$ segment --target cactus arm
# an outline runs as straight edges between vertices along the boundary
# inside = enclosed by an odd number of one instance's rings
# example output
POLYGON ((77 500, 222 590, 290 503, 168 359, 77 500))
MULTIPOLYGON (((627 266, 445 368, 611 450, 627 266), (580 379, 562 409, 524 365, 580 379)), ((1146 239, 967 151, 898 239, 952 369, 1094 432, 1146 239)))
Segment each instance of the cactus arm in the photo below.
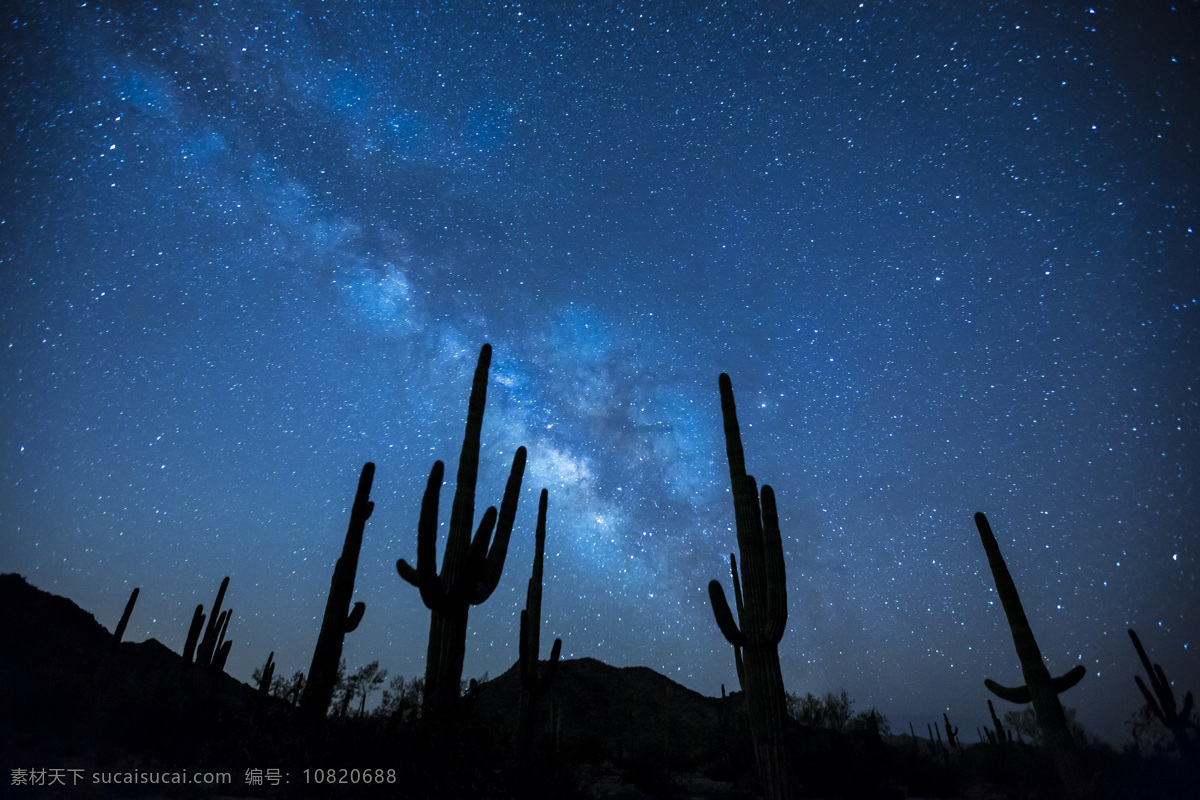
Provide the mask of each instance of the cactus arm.
POLYGON ((198 604, 194 612, 193 616, 186 639, 183 651, 183 658, 185 662, 190 663, 194 661, 197 645, 205 620, 205 616, 203 612, 203 604, 198 604))
POLYGON ((219 616, 223 602, 229 583, 230 577, 226 576, 221 583, 209 617, 209 622, 210 630, 206 630, 206 638, 211 633, 216 634, 218 629, 222 627, 223 621, 219 616))
POLYGON ((1078 665, 1062 675, 1051 680, 1051 688, 1057 695, 1077 685, 1087 673, 1087 669, 1082 665, 1078 665))
POLYGON ((747 640, 738 626, 729 607, 723 588, 719 581, 713 579, 708 586, 710 600, 718 627, 728 642, 736 648, 747 646, 747 640))
POLYGON ((527 459, 526 447, 522 446, 516 450, 503 496, 492 543, 481 569, 477 588, 471 602, 477 605, 487 600, 498 585, 506 558, 512 531, 514 526, 520 491, 527 459))
POLYGON ((220 628, 217 645, 218 649, 226 643, 227 639, 227 633, 232 614, 232 608, 231 608, 223 612, 223 619, 220 628))
MULTIPOLYGON (((741 583, 735 554, 730 552, 730 571, 738 620, 745 619, 745 611, 741 583)), ((740 686, 744 683, 745 678, 742 645, 734 644, 735 670, 740 686)))
POLYGON ((408 563, 404 558, 397 559, 396 566, 397 571, 401 578, 411 585, 419 587, 419 579, 417 570, 408 563))
POLYGON ((1135 631, 1131 627, 1128 632, 1137 653, 1140 661, 1147 674, 1153 676, 1154 673, 1152 664, 1140 640, 1135 631))
POLYGON ((1147 705, 1153 714, 1161 719, 1163 716, 1163 712, 1154 696, 1147 687, 1141 677, 1135 675, 1134 679, 1145 700, 1147 705))
POLYGON ((736 610, 739 621, 744 618, 745 612, 742 589, 738 569, 736 555, 731 552, 729 558, 732 584, 734 592, 736 610))
MULTIPOLYGON (((1012 703, 1022 704, 1031 702, 1031 694, 1027 686, 1013 687, 1007 687, 989 679, 985 679, 985 687, 998 697, 1012 703)), ((1060 676, 1050 679, 1050 686, 1056 694, 1060 694, 1078 684, 1087 673, 1086 667, 1078 665, 1060 676)))
POLYGON ((436 461, 431 471, 423 497, 418 525, 418 542, 417 571, 422 598, 426 605, 435 604, 445 600, 445 588, 437 572, 437 524, 440 490, 444 475, 444 462, 436 461))
POLYGON ((1031 695, 1028 687, 1023 685, 1019 687, 1008 687, 1000 684, 990 679, 985 679, 985 687, 991 692, 999 698, 1015 704, 1023 704, 1031 702, 1031 695))
POLYGON ((437 460, 431 470, 422 499, 418 528, 417 565, 415 569, 402 559, 397 562, 397 568, 402 578, 418 587, 422 600, 428 608, 433 608, 445 602, 445 586, 437 574, 436 557, 437 521, 440 490, 444 474, 444 463, 437 460))
POLYGON ((344 633, 350 633, 357 629, 365 613, 366 604, 363 601, 357 601, 346 619, 344 629, 344 633))
POLYGON ((275 667, 273 659, 274 652, 271 651, 263 668, 259 683, 258 689, 261 696, 266 696, 269 694, 273 678, 275 667))
POLYGON ((761 503, 763 522, 763 552, 765 565, 766 591, 766 615, 764 637, 769 641, 779 643, 786 628, 787 617, 786 586, 786 572, 782 546, 782 539, 773 489, 768 485, 763 484, 761 491, 761 503))
POLYGON ((140 588, 135 587, 132 591, 118 624, 114 632, 114 638, 117 642, 121 641, 125 632, 127 625, 140 592, 140 588))
POLYGON ((211 667, 217 672, 223 671, 232 646, 232 641, 225 641, 218 650, 215 656, 211 667))
POLYGON ((473 604, 484 588, 481 580, 497 517, 497 509, 493 506, 489 506, 482 516, 468 551, 463 571, 456 587, 460 592, 464 601, 473 604))
POLYGON ((550 661, 546 665, 546 674, 542 675, 542 679, 549 684, 553 681, 558 667, 558 658, 563 655, 563 639, 559 637, 554 637, 554 644, 550 645, 550 661))

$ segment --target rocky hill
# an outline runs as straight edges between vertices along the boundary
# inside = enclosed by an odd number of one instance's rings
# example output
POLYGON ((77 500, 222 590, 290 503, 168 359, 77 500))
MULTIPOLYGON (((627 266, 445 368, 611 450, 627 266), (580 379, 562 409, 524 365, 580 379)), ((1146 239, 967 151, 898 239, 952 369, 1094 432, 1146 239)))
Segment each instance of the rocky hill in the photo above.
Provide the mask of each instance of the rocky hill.
MULTIPOLYGON (((282 765, 301 772, 306 764, 373 763, 400 764, 401 771, 420 784, 434 755, 422 754, 421 732, 375 719, 336 721, 320 732, 302 730, 290 706, 222 673, 204 671, 153 639, 141 643, 117 642, 112 634, 72 601, 37 589, 17 574, 0 575, 0 721, 0 746, 6 769, 43 767, 100 770, 200 768, 231 771, 239 783, 248 766, 282 765)), ((749 753, 734 755, 731 721, 734 700, 704 697, 647 668, 618 668, 589 658, 560 662, 554 688, 537 707, 534 750, 558 772, 570 764, 576 790, 581 782, 638 797, 625 772, 639 772, 639 780, 662 780, 670 773, 672 787, 689 781, 699 787, 688 794, 699 797, 748 796, 731 788, 749 753)), ((467 693, 460 722, 475 769, 495 771, 521 749, 514 739, 521 691, 516 667, 467 693)), ((250 796, 270 794, 269 787, 242 789, 250 796)), ((605 796, 611 792, 598 790, 582 796, 605 796)), ((508 791, 490 787, 504 797, 508 791)))
MULTIPOLYGON (((306 726, 289 702, 267 696, 221 672, 190 663, 158 642, 123 643, 70 600, 36 589, 19 575, 0 575, 0 796, 19 791, 30 797, 193 797, 584 798, 588 800, 666 798, 745 800, 756 796, 748 734, 739 693, 723 698, 704 697, 644 667, 617 668, 589 658, 560 662, 552 690, 539 698, 530 738, 517 736, 521 691, 517 668, 468 690, 454 719, 434 720, 352 715, 306 726), (196 785, 164 787, 92 782, 93 775, 143 776, 187 770, 227 772, 231 780, 220 788, 196 785), (78 770, 86 785, 16 787, 13 782, 38 770, 78 770), (329 783, 325 776, 352 774, 364 767, 384 769, 383 783, 329 783), (252 769, 277 770, 278 783, 250 781, 252 769)), ((875 737, 793 725, 787 734, 801 796, 886 797, 911 795, 949 797, 1055 796, 1054 768, 1044 752, 1024 745, 931 748, 908 736, 894 737, 889 747, 875 737)), ((1088 751, 1098 796, 1161 798, 1183 796, 1195 783, 1194 768, 1165 757, 1148 761, 1132 754, 1088 751)))

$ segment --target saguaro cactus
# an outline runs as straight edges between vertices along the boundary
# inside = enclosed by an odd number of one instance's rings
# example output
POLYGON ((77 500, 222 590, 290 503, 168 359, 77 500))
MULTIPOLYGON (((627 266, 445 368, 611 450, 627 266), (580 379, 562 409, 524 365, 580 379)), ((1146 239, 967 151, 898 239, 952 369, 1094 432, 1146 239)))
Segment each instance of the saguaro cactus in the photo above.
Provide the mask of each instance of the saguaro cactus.
POLYGON ((951 749, 959 749, 960 746, 958 738, 959 728, 952 725, 948 717, 948 714, 944 712, 943 715, 948 747, 951 749))
POLYGON ((741 555, 741 579, 739 583, 736 559, 730 555, 738 620, 734 619, 719 580, 709 583, 709 593, 717 624, 728 641, 734 646, 739 662, 739 678, 746 698, 757 768, 764 795, 770 799, 792 797, 794 793, 784 739, 786 701, 777 650, 787 621, 786 578, 781 535, 773 490, 765 484, 761 491, 761 504, 754 477, 747 474, 731 382, 727 374, 720 375, 719 382, 726 446, 734 501, 738 548, 741 555))
POLYGON ((271 651, 261 673, 259 680, 258 691, 260 695, 265 697, 269 694, 274 676, 275 664, 273 659, 274 651, 271 651))
POLYGON ((334 690, 344 642, 344 636, 357 628, 365 612, 365 603, 357 602, 350 608, 365 525, 374 510, 374 504, 369 498, 375 471, 375 464, 367 461, 362 468, 341 555, 336 562, 325 612, 300 704, 301 714, 310 720, 320 720, 326 715, 334 690))
POLYGON ((436 571, 436 546, 440 489, 444 472, 443 462, 437 461, 432 468, 422 500, 418 529, 417 567, 400 558, 396 568, 403 579, 418 588, 423 602, 431 611, 431 625, 427 656, 423 713, 436 716, 455 706, 460 690, 469 607, 485 602, 499 583, 514 522, 526 460, 526 448, 517 448, 499 512, 489 506, 472 538, 475 496, 491 348, 487 343, 481 348, 468 403, 468 413, 441 574, 436 571))
POLYGON ((1013 688, 1003 686, 989 679, 985 680, 986 687, 999 698, 1018 704, 1032 702, 1044 740, 1054 759, 1065 789, 1071 797, 1080 797, 1085 793, 1087 784, 1084 766, 1071 736, 1065 715, 1057 695, 1078 683, 1086 673, 1086 668, 1080 664, 1058 678, 1051 678, 1031 629, 1016 588, 986 517, 983 513, 976 513, 974 517, 1010 629, 1026 685, 1013 688))
POLYGON ((219 672, 223 670, 233 643, 225 639, 233 609, 220 611, 230 579, 227 575, 221 583, 206 626, 202 603, 196 606, 189 629, 183 652, 185 662, 192 662, 219 672), (201 639, 201 630, 205 633, 201 639))
POLYGON ((553 682, 561 650, 562 640, 558 637, 553 644, 549 661, 543 666, 539 661, 544 549, 545 543, 548 494, 544 488, 540 495, 535 537, 535 554, 531 577, 528 583, 526 605, 520 616, 519 662, 522 691, 519 712, 519 729, 523 746, 531 747, 534 712, 538 698, 549 690, 553 682))
POLYGON ((993 728, 989 729, 985 727, 989 742, 1001 745, 1007 745, 1011 740, 1011 731, 1006 731, 995 711, 992 701, 989 699, 987 702, 990 714, 993 724, 993 728))
POLYGON ((1186 692, 1181 709, 1177 704, 1174 692, 1160 664, 1152 664, 1139 638, 1132 628, 1128 632, 1144 669, 1150 682, 1150 689, 1140 676, 1135 675, 1134 679, 1145 700, 1150 712, 1160 720, 1173 735, 1182 756, 1190 761, 1196 757, 1196 746, 1188 734, 1188 729, 1197 726, 1191 718, 1194 704, 1192 692, 1186 692))
POLYGON ((114 632, 114 637, 117 642, 121 641, 132 613, 134 607, 140 592, 140 588, 135 587, 132 591, 122 615, 114 632))

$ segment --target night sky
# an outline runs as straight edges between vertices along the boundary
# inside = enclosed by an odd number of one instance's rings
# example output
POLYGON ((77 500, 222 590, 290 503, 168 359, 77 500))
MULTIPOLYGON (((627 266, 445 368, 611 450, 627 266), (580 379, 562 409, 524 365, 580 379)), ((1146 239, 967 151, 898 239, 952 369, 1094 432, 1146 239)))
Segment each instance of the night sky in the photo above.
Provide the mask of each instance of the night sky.
POLYGON ((498 504, 514 449, 526 444, 530 458, 504 578, 490 601, 472 610, 464 678, 500 674, 517 659, 517 622, 532 561, 537 492, 550 490, 542 653, 561 635, 565 657, 647 666, 707 695, 736 687, 732 651, 715 626, 705 587, 715 577, 729 587, 728 553, 736 547, 716 380, 732 375, 751 474, 776 488, 787 560, 789 625, 779 651, 789 691, 848 691, 857 711, 876 705, 898 731, 948 712, 969 743, 987 716, 985 676, 1013 686, 1023 679, 971 514, 987 512, 1053 674, 1083 662, 1090 674, 1064 697, 1090 731, 1120 743, 1139 700, 1131 625, 1180 689, 1200 689, 1197 221, 1200 17, 1196 4, 742 3, 408 3, 222 2, 179 11, 141 3, 26 3, 5 13, 0 51, 0 568, 75 601, 112 629, 133 586, 143 588, 126 639, 156 638, 179 651, 193 610, 230 574, 230 674, 245 680, 273 649, 282 676, 308 667, 361 464, 378 464, 355 595, 368 612, 344 650, 351 669, 378 659, 391 675, 423 675, 429 613, 393 565, 415 558, 419 500, 432 462, 445 459, 451 496, 474 362, 484 341, 494 345, 477 508, 498 504))

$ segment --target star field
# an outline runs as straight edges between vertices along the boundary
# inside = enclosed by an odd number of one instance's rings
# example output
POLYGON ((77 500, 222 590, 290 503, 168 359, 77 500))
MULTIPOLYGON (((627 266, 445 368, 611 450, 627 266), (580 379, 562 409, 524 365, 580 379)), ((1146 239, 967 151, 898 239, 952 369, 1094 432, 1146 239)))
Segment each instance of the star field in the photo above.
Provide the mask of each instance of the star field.
POLYGON ((1195 3, 1111 5, 808 3, 601 3, 585 10, 540 3, 326 4, 285 0, 169 9, 146 3, 26 4, 3 19, 0 135, 0 568, 74 600, 111 628, 134 585, 143 588, 126 637, 181 647, 192 612, 230 574, 230 673, 245 681, 272 649, 281 675, 307 669, 362 462, 378 463, 355 594, 368 608, 344 653, 352 668, 378 659, 391 675, 422 675, 429 614, 393 565, 415 557, 418 502, 434 459, 456 465, 477 349, 494 344, 477 508, 498 503, 514 449, 527 445, 530 459, 504 578, 490 601, 472 610, 464 677, 501 674, 517 659, 517 621, 531 564, 537 492, 550 491, 542 639, 564 638, 563 655, 650 667, 708 695, 736 686, 731 650, 715 627, 706 591, 736 545, 716 379, 731 374, 751 473, 776 488, 787 560, 790 621, 780 650, 785 685, 798 693, 846 689, 859 710, 876 705, 898 730, 949 713, 967 731, 986 719, 985 677, 1017 685, 1020 669, 970 515, 987 512, 1053 674, 1083 662, 1090 676, 1063 698, 1089 730, 1119 744, 1138 704, 1131 626, 1181 690, 1200 689, 1197 559, 1197 203, 1198 18, 1195 3))

